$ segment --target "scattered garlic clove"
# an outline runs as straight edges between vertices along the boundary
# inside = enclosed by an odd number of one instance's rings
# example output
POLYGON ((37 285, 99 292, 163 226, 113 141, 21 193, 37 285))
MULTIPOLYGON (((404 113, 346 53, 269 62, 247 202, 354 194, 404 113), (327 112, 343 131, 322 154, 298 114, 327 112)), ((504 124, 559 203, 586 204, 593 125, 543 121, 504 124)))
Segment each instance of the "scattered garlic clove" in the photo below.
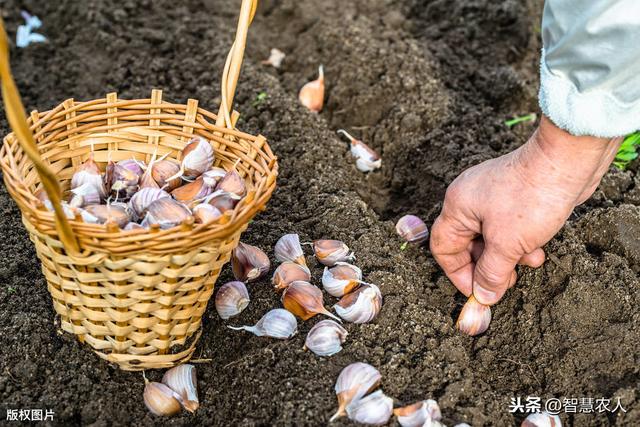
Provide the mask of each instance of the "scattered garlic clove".
POLYGON ((186 410, 192 413, 198 409, 199 405, 197 390, 197 385, 196 370, 194 366, 190 364, 182 364, 166 371, 161 382, 167 386, 180 396, 178 400, 186 410))
POLYGON ((248 291, 244 283, 237 281, 232 281, 221 286, 216 295, 215 300, 215 306, 218 313, 222 319, 226 320, 241 313, 249 304, 250 300, 248 291))
POLYGON ((342 344, 345 340, 348 334, 348 332, 339 324, 332 320, 323 320, 318 323, 309 331, 305 341, 304 349, 307 349, 319 356, 331 356, 341 351, 342 349, 342 344))
POLYGON ((78 187, 72 189, 71 192, 73 195, 69 202, 69 206, 79 208, 89 205, 96 204, 100 204, 101 200, 101 191, 98 187, 97 189, 94 184, 90 182, 86 182, 78 187))
POLYGON ((234 276, 237 280, 250 282, 257 279, 267 273, 270 267, 270 262, 268 257, 260 248, 240 242, 236 248, 232 252, 232 268, 234 276))
POLYGON ((401 237, 409 243, 421 244, 427 240, 429 235, 426 224, 418 217, 413 215, 406 215, 401 217, 396 224, 396 231, 401 237))
POLYGON ((431 399, 427 399, 401 408, 396 408, 393 412, 398 419, 399 424, 403 427, 421 427, 425 425, 431 425, 435 421, 439 421, 442 417, 440 409, 436 401, 431 399))
POLYGON ((371 284, 364 284, 351 293, 343 297, 334 307, 337 314, 343 319, 349 322, 356 323, 366 323, 374 319, 380 311, 382 304, 382 296, 378 286, 371 284))
POLYGON ((174 199, 165 197, 152 202, 147 208, 147 213, 142 224, 144 227, 158 224, 161 229, 167 229, 178 225, 187 220, 191 217, 191 213, 188 208, 174 199))
POLYGON ((286 234, 279 239, 274 248, 274 252, 277 259, 282 262, 289 261, 297 263, 306 266, 306 261, 303 253, 298 234, 286 234))
POLYGON ((210 204, 215 207, 223 213, 229 210, 232 210, 238 202, 239 199, 234 195, 226 192, 222 190, 216 190, 204 199, 203 202, 210 204))
POLYGON ((362 272, 360 268, 350 264, 342 262, 337 262, 333 268, 325 267, 322 279, 323 288, 331 295, 337 297, 341 297, 351 292, 360 285, 362 277, 362 272))
POLYGON ((214 206, 207 203, 202 203, 195 206, 192 210, 192 212, 196 222, 199 223, 204 224, 215 221, 222 217, 222 213, 219 209, 214 206))
POLYGON ((71 189, 74 189, 86 183, 90 184, 99 191, 101 198, 106 197, 106 190, 103 182, 101 173, 99 168, 93 159, 93 153, 91 153, 88 159, 81 165, 77 168, 72 177, 71 184, 71 189))
MULTIPOLYGON (((194 179, 201 175, 212 167, 214 159, 214 150, 208 140, 198 136, 193 138, 192 138, 182 151, 181 173, 184 178, 189 179, 194 179)), ((175 175, 168 180, 175 178, 175 175)))
POLYGON ((386 424, 392 416, 393 410, 393 399, 385 395, 381 389, 375 392, 358 400, 353 400, 346 408, 346 412, 350 420, 367 425, 373 425, 377 426, 386 424))
POLYGON ((301 89, 299 93, 299 99, 302 105, 314 113, 317 113, 321 111, 323 106, 325 89, 324 80, 324 74, 323 67, 322 64, 319 68, 319 75, 318 79, 306 83, 301 89))
POLYGON ((281 291, 287 288, 292 283, 295 281, 302 281, 309 282, 311 279, 311 273, 309 269, 306 265, 302 265, 289 261, 285 261, 275 270, 272 281, 276 290, 281 291))
POLYGON ((131 169, 118 163, 114 165, 110 164, 109 167, 113 170, 107 175, 110 175, 109 181, 106 184, 111 196, 118 200, 127 200, 138 190, 138 186, 140 175, 137 174, 131 169))
POLYGON ((561 418, 557 415, 553 415, 546 412, 539 412, 530 414, 522 423, 520 427, 562 427, 561 418))
POLYGON ((143 394, 145 404, 152 413, 159 416, 171 416, 176 414, 181 411, 181 406, 179 402, 179 394, 172 390, 171 388, 164 384, 155 382, 147 382, 143 394))
POLYGON ((215 188, 218 184, 225 176, 227 173, 223 168, 215 167, 205 172, 204 172, 202 176, 204 180, 206 185, 210 186, 211 188, 215 188))
POLYGON ((355 257, 347 245, 340 241, 336 240, 321 239, 313 242, 313 248, 316 258, 323 264, 327 266, 332 266, 339 262, 345 262, 352 261, 355 257))
POLYGON ((100 224, 113 223, 117 224, 119 228, 123 228, 130 222, 131 218, 128 212, 123 206, 112 203, 108 205, 99 205, 97 204, 85 206, 84 211, 85 211, 97 219, 96 223, 100 224))
POLYGON ((272 48, 270 51, 270 55, 268 59, 262 61, 262 64, 266 65, 270 65, 274 67, 275 68, 280 68, 282 62, 286 56, 283 52, 276 48, 272 48))
POLYGON ((151 176, 158 186, 168 192, 172 191, 181 185, 182 182, 180 177, 174 177, 180 174, 180 165, 173 161, 167 159, 165 160, 159 160, 155 162, 150 166, 151 172, 151 176))
POLYGON ((247 326, 237 327, 227 326, 231 329, 236 330, 246 330, 258 336, 264 336, 279 339, 288 339, 294 336, 297 332, 297 322, 294 315, 284 309, 273 309, 265 314, 254 326, 247 326))
POLYGON ((238 199, 243 198, 246 194, 246 186, 244 181, 236 170, 234 168, 225 174, 225 176, 221 179, 216 188, 217 191, 223 191, 234 196, 238 199))
POLYGON ((340 321, 340 319, 327 310, 324 306, 323 301, 323 295, 321 290, 317 287, 305 281, 293 281, 284 291, 281 300, 285 308, 303 320, 307 320, 312 317, 318 314, 324 314, 336 320, 340 321))
POLYGON ((356 160, 356 167, 363 172, 369 172, 377 169, 381 167, 382 160, 379 154, 362 141, 355 138, 341 128, 337 132, 347 137, 350 142, 350 150, 351 154, 356 160))
POLYGON ((475 336, 485 332, 488 328, 492 317, 491 312, 491 308, 478 302, 473 295, 468 299, 459 315, 456 325, 459 330, 464 333, 471 336, 475 336))
POLYGON ((194 202, 203 200, 213 192, 213 188, 207 185, 202 177, 198 177, 197 179, 173 190, 171 194, 176 200, 187 205, 188 205, 194 202))
POLYGON ((137 216, 142 218, 146 213, 148 206, 155 201, 161 198, 171 197, 169 193, 159 188, 146 187, 142 188, 132 196, 129 202, 130 207, 137 216))
POLYGON ((358 400, 375 389, 380 385, 381 375, 379 371, 371 365, 360 362, 356 362, 345 367, 338 376, 334 389, 338 399, 338 411, 330 418, 330 422, 342 416, 346 415, 346 407, 353 401, 358 400))

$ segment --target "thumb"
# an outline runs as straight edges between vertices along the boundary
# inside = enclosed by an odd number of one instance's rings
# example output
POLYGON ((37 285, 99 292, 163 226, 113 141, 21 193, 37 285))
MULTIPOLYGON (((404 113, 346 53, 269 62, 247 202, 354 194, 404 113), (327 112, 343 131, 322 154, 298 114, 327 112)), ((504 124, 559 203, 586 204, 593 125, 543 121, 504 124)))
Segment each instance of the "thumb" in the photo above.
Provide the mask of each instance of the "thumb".
POLYGON ((476 264, 473 275, 473 293, 478 302, 487 305, 492 305, 499 301, 509 287, 511 278, 515 273, 515 267, 520 257, 507 255, 494 244, 485 241, 485 248, 476 264))

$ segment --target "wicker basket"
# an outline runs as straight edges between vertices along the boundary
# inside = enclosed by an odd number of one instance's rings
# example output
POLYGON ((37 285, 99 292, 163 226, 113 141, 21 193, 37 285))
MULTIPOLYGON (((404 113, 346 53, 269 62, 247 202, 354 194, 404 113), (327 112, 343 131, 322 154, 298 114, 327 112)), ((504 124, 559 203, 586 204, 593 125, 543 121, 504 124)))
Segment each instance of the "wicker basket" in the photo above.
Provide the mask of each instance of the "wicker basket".
POLYGON ((55 309, 60 316, 62 329, 76 335, 80 341, 89 344, 99 356, 127 370, 171 367, 192 357, 201 327, 201 318, 213 291, 215 281, 252 217, 265 206, 275 187, 277 162, 264 137, 242 133, 233 127, 239 115, 231 109, 249 27, 258 0, 243 0, 237 34, 223 71, 221 107, 217 116, 198 107, 197 100, 190 100, 184 105, 163 101, 161 91, 153 90, 150 99, 120 100, 115 93, 87 102, 66 101, 46 113, 34 112, 27 118, 9 70, 6 34, 0 34, 0 66, 4 102, 13 132, 5 137, 0 157, 6 187, 22 212, 23 222, 35 246, 55 309), (168 230, 158 229, 124 231, 104 225, 83 223, 80 218, 67 221, 60 206, 61 194, 67 194, 72 173, 93 151, 95 160, 103 170, 109 160, 136 159, 148 161, 154 154, 167 156, 179 161, 181 150, 193 135, 199 135, 211 141, 216 153, 215 165, 228 169, 234 166, 245 180, 249 191, 243 200, 217 222, 202 225, 187 222, 168 230), (45 188, 56 212, 47 211, 33 194, 41 188, 45 188))

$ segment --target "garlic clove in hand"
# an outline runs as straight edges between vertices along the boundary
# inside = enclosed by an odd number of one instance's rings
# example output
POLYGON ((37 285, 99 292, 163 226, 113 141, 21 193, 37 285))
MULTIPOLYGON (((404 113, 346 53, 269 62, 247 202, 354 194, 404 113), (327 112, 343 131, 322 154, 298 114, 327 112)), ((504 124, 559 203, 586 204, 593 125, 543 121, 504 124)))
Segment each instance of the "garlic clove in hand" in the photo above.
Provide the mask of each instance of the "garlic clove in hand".
POLYGON ((338 411, 329 419, 332 421, 342 416, 346 415, 346 408, 352 401, 356 401, 375 389, 380 385, 381 375, 379 371, 371 365, 360 362, 356 362, 345 367, 338 376, 334 389, 338 399, 338 411))
POLYGON ((362 277, 362 271, 356 266, 342 262, 337 262, 333 268, 325 267, 322 279, 323 288, 331 295, 336 297, 340 297, 351 292, 360 285, 362 277))
POLYGON ((314 113, 318 113, 322 110, 324 99, 324 94, 325 90, 323 66, 320 64, 319 71, 319 75, 318 79, 306 83, 301 89, 299 93, 299 99, 302 105, 314 113))
POLYGON ((287 288, 292 283, 295 281, 302 281, 309 282, 311 279, 311 274, 309 269, 306 265, 302 265, 289 261, 284 261, 275 271, 272 280, 272 282, 276 291, 281 291, 287 288))
POLYGON ((288 339, 294 336, 297 332, 297 321, 294 315, 284 309, 273 309, 265 314, 254 326, 247 326, 237 327, 227 326, 231 329, 236 330, 245 330, 250 332, 257 336, 264 336, 279 339, 288 339))
POLYGON ((159 416, 171 416, 177 414, 182 409, 178 399, 180 398, 179 394, 172 390, 171 388, 164 384, 155 382, 147 382, 143 394, 145 404, 152 413, 159 416))
POLYGON ((250 301, 249 293, 244 283, 237 281, 232 281, 221 286, 216 295, 215 300, 215 306, 218 313, 222 319, 226 320, 241 313, 248 305, 250 301))
POLYGON ((522 423, 520 427, 562 427, 561 418, 557 415, 553 415, 546 412, 539 412, 530 414, 522 423))
POLYGON ((339 324, 332 320, 323 320, 318 323, 309 331, 305 341, 304 349, 307 349, 319 356, 331 356, 341 351, 342 349, 342 344, 345 340, 348 334, 348 332, 339 324))
POLYGON ((492 317, 491 312, 491 308, 478 302, 473 295, 468 299, 459 315, 456 325, 459 330, 464 333, 471 336, 475 336, 485 332, 488 328, 492 317))
POLYGON ((306 261, 303 253, 298 234, 286 234, 279 239, 274 248, 275 255, 278 260, 282 262, 289 261, 297 263, 306 266, 306 261))
POLYGON ((380 389, 371 394, 360 399, 352 401, 345 409, 350 420, 363 424, 379 426, 387 423, 391 417, 393 412, 393 399, 385 395, 380 389))
POLYGON ((397 408, 393 411, 398 419, 399 424, 403 427, 421 427, 430 423, 441 420, 442 417, 440 409, 436 401, 431 399, 427 399, 401 408, 397 408))
POLYGON ((267 273, 270 267, 270 262, 268 257, 260 248, 240 242, 236 248, 232 252, 232 268, 234 276, 237 280, 244 281, 252 281, 257 279, 267 273))
POLYGON ((382 160, 379 154, 362 141, 355 138, 341 128, 337 132, 342 134, 348 138, 350 142, 350 150, 351 154, 356 160, 356 167, 363 172, 370 172, 381 167, 382 160))
POLYGON ((396 231, 403 239, 410 243, 420 244, 428 240, 429 233, 426 225, 419 217, 412 215, 406 215, 401 217, 396 224, 396 231))
POLYGON ((192 413, 198 409, 199 405, 197 390, 197 385, 196 370, 194 366, 190 364, 182 364, 166 371, 161 382, 167 386, 179 395, 178 400, 186 410, 192 413))
POLYGON ((371 284, 364 284, 351 293, 343 297, 334 307, 337 314, 343 319, 349 322, 356 323, 366 323, 372 320, 377 316, 381 309, 382 303, 382 296, 378 286, 371 284))
POLYGON ((327 310, 324 306, 322 291, 317 287, 307 282, 301 281, 293 281, 284 291, 281 299, 283 304, 286 309, 303 320, 307 320, 312 317, 318 314, 324 314, 336 320, 340 321, 340 319, 327 310))
POLYGON ((332 266, 339 262, 346 262, 354 260, 355 258, 354 254, 350 251, 348 246, 341 241, 325 239, 313 241, 313 248, 316 258, 323 264, 327 266, 332 266))

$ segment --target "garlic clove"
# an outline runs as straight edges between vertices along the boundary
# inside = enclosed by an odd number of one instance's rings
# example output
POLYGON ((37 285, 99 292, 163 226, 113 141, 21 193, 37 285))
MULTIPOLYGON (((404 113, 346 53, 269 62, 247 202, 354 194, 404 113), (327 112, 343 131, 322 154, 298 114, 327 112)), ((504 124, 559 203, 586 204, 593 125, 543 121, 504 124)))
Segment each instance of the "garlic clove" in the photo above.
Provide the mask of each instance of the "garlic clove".
MULTIPOLYGON (((192 138, 182 151, 182 158, 181 169, 183 177, 189 179, 194 179, 201 175, 212 167, 214 159, 214 151, 212 146, 208 140, 198 136, 193 138, 192 138)), ((170 180, 176 177, 174 175, 170 180)))
POLYGON ((178 225, 192 217, 188 208, 174 199, 165 197, 154 201, 147 208, 147 213, 142 224, 144 227, 158 224, 161 229, 168 229, 178 225))
POLYGON ((229 210, 232 210, 238 202, 239 199, 235 195, 226 192, 222 190, 216 190, 205 198, 202 203, 208 203, 215 207, 223 213, 229 210))
POLYGON ((520 427, 562 427, 561 418, 557 415, 553 415, 546 412, 539 412, 530 414, 522 423, 520 427))
POLYGON ((304 349, 307 349, 319 356, 331 356, 341 351, 342 349, 342 344, 345 340, 348 334, 348 332, 339 324, 332 320, 323 320, 318 323, 309 331, 305 341, 304 349))
POLYGON ((333 268, 325 267, 322 278, 323 288, 331 295, 337 297, 341 297, 351 292, 360 285, 362 277, 362 272, 357 266, 342 262, 337 262, 333 268))
POLYGON ((312 317, 318 314, 324 314, 340 322, 340 319, 327 310, 324 306, 322 291, 317 287, 305 281, 293 281, 284 291, 281 300, 286 309, 303 320, 307 320, 312 317))
POLYGON ((72 189, 71 192, 73 195, 69 202, 69 206, 76 208, 80 208, 87 205, 96 204, 100 204, 101 200, 101 188, 96 188, 94 183, 86 182, 78 187, 72 189))
POLYGON ((180 398, 179 394, 172 390, 171 388, 164 384, 155 382, 148 382, 145 386, 143 394, 145 404, 152 413, 159 416, 171 416, 180 412, 181 406, 178 399, 180 398))
POLYGON ((277 291, 281 291, 287 288, 292 283, 295 281, 302 281, 309 282, 311 279, 311 273, 309 269, 306 265, 302 265, 289 261, 284 261, 275 271, 272 280, 274 287, 277 291))
POLYGON ((110 171, 105 175, 106 185, 111 196, 118 200, 127 200, 138 190, 138 186, 140 175, 137 174, 131 169, 118 163, 114 165, 110 162, 109 167, 110 171))
POLYGON ((276 48, 272 48, 270 51, 270 55, 268 59, 262 61, 262 64, 266 65, 270 65, 274 67, 275 68, 280 68, 282 62, 286 56, 283 52, 276 48))
POLYGON ((425 425, 431 425, 435 421, 439 421, 442 417, 440 409, 436 401, 431 399, 427 399, 401 408, 396 408, 393 412, 398 419, 399 424, 403 427, 421 427, 425 425))
POLYGON ((209 195, 213 192, 213 188, 206 185, 203 177, 199 177, 193 181, 174 189, 171 194, 176 200, 187 205, 188 205, 196 201, 204 200, 209 195))
POLYGON ((222 319, 226 320, 241 313, 248 305, 250 301, 249 293, 244 283, 237 281, 232 281, 221 286, 216 295, 215 300, 215 306, 218 313, 222 319))
MULTIPOLYGON (((469 424, 465 423, 460 423, 458 424, 457 424, 453 427, 472 427, 469 424)), ((436 427, 438 426, 433 426, 436 427)), ((561 427, 560 425, 559 427, 561 427)))
POLYGON ((334 307, 337 314, 343 319, 349 322, 356 323, 366 323, 372 320, 379 314, 382 304, 382 296, 378 286, 371 284, 364 284, 351 293, 343 297, 334 307))
POLYGON ((88 159, 81 165, 77 168, 72 177, 71 184, 71 189, 74 189, 86 183, 90 184, 100 192, 101 199, 102 198, 106 197, 106 192, 101 173, 99 168, 93 159, 93 153, 91 153, 88 159))
POLYGON ((199 405, 197 390, 197 385, 196 370, 194 366, 190 364, 182 364, 166 371, 161 382, 170 388, 179 395, 178 400, 186 410, 192 413, 198 409, 199 405))
POLYGON ((355 138, 341 128, 337 132, 347 137, 350 142, 350 151, 353 157, 356 158, 356 167, 363 172, 370 172, 381 167, 382 160, 379 154, 362 141, 355 138))
POLYGON ((130 222, 122 229, 126 231, 137 230, 144 230, 144 227, 137 223, 133 222, 130 222))
POLYGON ((202 177, 204 178, 205 184, 214 189, 218 184, 225 176, 228 173, 223 169, 218 167, 214 167, 209 170, 203 173, 202 177))
POLYGON ((385 395, 381 389, 371 394, 360 399, 352 401, 346 408, 346 412, 350 420, 363 424, 380 426, 387 423, 391 417, 393 412, 393 399, 385 395))
POLYGON ((268 257, 262 250, 257 247, 240 242, 236 248, 232 252, 232 268, 234 276, 237 280, 244 281, 252 281, 257 279, 267 273, 270 267, 270 262, 268 257))
POLYGON ((341 241, 325 239, 313 241, 313 248, 316 258, 323 264, 327 266, 332 266, 339 262, 345 262, 352 261, 355 257, 352 252, 350 252, 349 247, 341 241))
POLYGON ((274 248, 274 252, 277 259, 282 262, 288 261, 297 263, 306 266, 306 261, 303 253, 298 234, 286 234, 279 239, 274 248))
POLYGON ((246 194, 246 186, 244 181, 236 170, 234 168, 225 174, 216 187, 216 191, 223 191, 229 194, 233 195, 238 199, 243 198, 246 194))
POLYGON ((196 205, 192 210, 193 215, 197 223, 206 224, 217 220, 222 217, 223 213, 219 209, 214 206, 207 203, 201 203, 196 205))
MULTIPOLYGON (((95 223, 101 224, 114 223, 118 225, 118 227, 123 228, 130 222, 131 218, 128 212, 123 206, 112 203, 108 205, 101 205, 95 204, 86 206, 83 210, 96 218, 95 223)), ((86 221, 90 223, 94 221, 86 221)))
POLYGON ((149 205, 160 198, 171 197, 170 194, 163 190, 158 188, 149 187, 145 187, 136 192, 131 198, 129 202, 130 207, 137 216, 141 218, 146 214, 147 209, 149 205))
POLYGON ((340 373, 338 377, 334 388, 338 399, 339 406, 337 412, 331 417, 330 422, 342 416, 346 415, 345 409, 352 401, 356 401, 375 389, 380 385, 381 375, 379 371, 371 365, 360 362, 356 362, 345 367, 340 373))
POLYGON ((246 330, 258 336, 264 336, 279 339, 288 339, 294 336, 297 332, 297 321, 294 315, 288 311, 283 309, 273 309, 265 314, 254 326, 247 326, 237 327, 227 326, 231 329, 236 330, 246 330))
POLYGON ((133 159, 125 159, 118 162, 117 164, 124 168, 129 170, 138 176, 142 176, 144 172, 144 169, 146 166, 144 162, 133 159))
POLYGON ((471 336, 475 336, 485 332, 488 328, 492 317, 491 312, 491 308, 478 302, 473 295, 468 299, 459 315, 456 325, 459 330, 464 333, 471 336))
POLYGON ((299 93, 299 99, 302 105, 314 113, 318 113, 322 110, 324 99, 324 94, 325 90, 323 65, 319 66, 319 75, 318 79, 306 83, 301 89, 299 93))
POLYGON ((403 239, 410 243, 420 244, 426 241, 429 235, 426 224, 419 218, 413 215, 406 215, 401 217, 396 224, 396 231, 403 239))
POLYGON ((159 160, 150 165, 151 172, 151 176, 158 186, 168 192, 170 192, 179 187, 182 183, 181 178, 175 176, 180 174, 180 165, 171 160, 166 159, 164 160, 159 160))

